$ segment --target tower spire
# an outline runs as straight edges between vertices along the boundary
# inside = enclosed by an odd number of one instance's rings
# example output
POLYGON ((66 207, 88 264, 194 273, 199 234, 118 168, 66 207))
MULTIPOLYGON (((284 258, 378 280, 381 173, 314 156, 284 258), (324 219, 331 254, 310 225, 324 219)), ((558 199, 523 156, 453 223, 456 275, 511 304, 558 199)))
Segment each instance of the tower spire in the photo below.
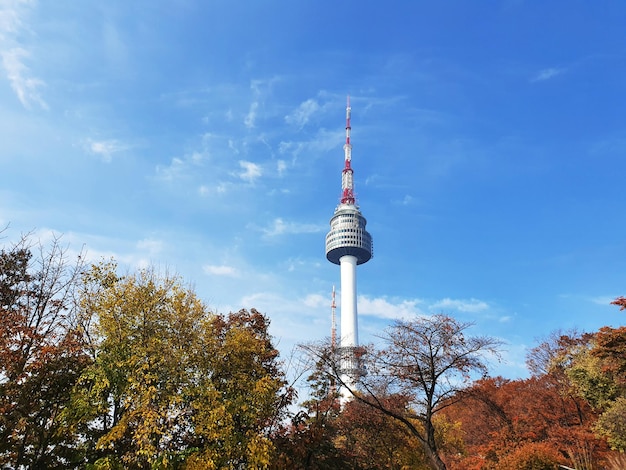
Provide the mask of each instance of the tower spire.
POLYGON ((346 115, 346 141, 344 145, 344 168, 342 172, 342 192, 341 203, 355 205, 355 200, 353 184, 353 171, 351 167, 351 154, 352 146, 350 142, 351 126, 350 120, 351 116, 350 98, 348 94, 347 98, 346 115))
MULTIPOLYGON (((344 168, 342 172, 342 194, 341 203, 336 207, 335 212, 330 221, 330 230, 326 237, 326 258, 332 263, 340 266, 341 287, 340 292, 340 335, 338 352, 340 356, 340 364, 342 380, 341 394, 344 400, 348 400, 364 372, 359 357, 357 301, 356 282, 356 267, 370 260, 372 256, 372 238, 366 229, 366 220, 355 203, 351 162, 351 150, 350 133, 351 129, 350 116, 351 112, 350 101, 348 96, 346 111, 346 141, 344 145, 345 159, 344 168)), ((334 288, 333 290, 333 310, 334 308, 334 288)))

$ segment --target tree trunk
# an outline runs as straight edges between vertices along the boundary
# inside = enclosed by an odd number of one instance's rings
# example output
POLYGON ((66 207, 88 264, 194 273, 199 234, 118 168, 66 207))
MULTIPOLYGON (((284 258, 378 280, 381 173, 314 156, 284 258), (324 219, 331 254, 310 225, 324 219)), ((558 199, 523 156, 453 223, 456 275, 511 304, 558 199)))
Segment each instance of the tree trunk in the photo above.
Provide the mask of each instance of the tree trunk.
POLYGON ((446 465, 441 459, 438 452, 436 443, 435 438, 435 430, 432 424, 430 414, 425 424, 426 438, 424 442, 424 446, 427 458, 433 470, 446 470, 446 465))
POLYGON ((430 465, 433 470, 447 470, 446 464, 442 461, 437 452, 434 451, 427 446, 424 445, 427 458, 430 465))

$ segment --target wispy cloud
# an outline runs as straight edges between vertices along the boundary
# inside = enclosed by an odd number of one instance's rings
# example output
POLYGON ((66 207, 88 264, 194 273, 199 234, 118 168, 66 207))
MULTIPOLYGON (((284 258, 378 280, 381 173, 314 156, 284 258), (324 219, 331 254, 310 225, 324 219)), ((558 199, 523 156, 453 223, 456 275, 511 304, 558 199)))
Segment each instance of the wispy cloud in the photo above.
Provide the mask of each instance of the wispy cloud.
POLYGON ((234 277, 238 277, 239 273, 235 267, 226 265, 204 265, 203 270, 206 274, 218 276, 234 277))
POLYGON ((278 160, 277 163, 277 172, 279 176, 283 176, 287 168, 287 163, 283 160, 278 160))
POLYGON ((424 315, 424 311, 417 306, 424 302, 418 299, 410 300, 404 300, 397 302, 389 301, 386 297, 371 298, 364 296, 359 296, 358 301, 358 309, 360 315, 376 317, 382 319, 408 319, 420 315, 424 315))
POLYGON ((248 112, 244 119, 244 125, 249 129, 251 129, 255 127, 256 118, 259 105, 258 101, 255 101, 251 103, 251 104, 248 112))
MULTIPOLYGON (((359 296, 358 301, 358 310, 361 315, 377 317, 381 319, 407 319, 423 315, 430 315, 435 310, 437 314, 441 310, 454 310, 460 312, 466 312, 475 313, 489 309, 488 303, 476 299, 464 300, 445 298, 440 300, 406 299, 391 300, 386 297, 371 298, 366 296, 359 296)), ((505 322, 510 320, 510 318, 503 318, 499 320, 505 322)))
POLYGON ((553 67, 555 68, 547 68, 540 71, 530 79, 531 82, 536 82, 545 81, 553 78, 565 72, 565 69, 559 68, 553 67))
POLYGON ((249 129, 255 128, 260 106, 264 101, 265 97, 269 94, 273 85, 278 79, 278 77, 274 77, 269 79, 257 79, 251 80, 250 87, 252 91, 253 98, 248 111, 244 119, 244 126, 249 129))
POLYGON ((597 305, 601 305, 606 306, 610 305, 613 300, 619 296, 617 295, 613 295, 615 296, 599 296, 588 298, 588 302, 589 301, 597 305))
POLYGON ((237 175, 243 180, 252 183, 262 175, 262 169, 259 165, 252 162, 241 160, 238 165, 244 170, 237 175))
POLYGON ((42 80, 31 76, 29 68, 25 65, 24 60, 30 55, 27 51, 21 48, 15 48, 1 53, 3 66, 7 74, 8 79, 19 100, 25 108, 30 109, 32 104, 36 104, 43 109, 48 109, 48 106, 41 96, 40 89, 46 85, 42 80))
POLYGON ((31 55, 30 51, 20 41, 24 34, 29 32, 25 22, 25 18, 34 5, 34 1, 24 0, 5 0, 0 3, 0 58, 8 80, 22 105, 29 110, 33 104, 47 110, 48 106, 41 95, 41 89, 46 86, 43 80, 33 75, 30 69, 26 64, 31 55))
POLYGON ((105 162, 110 163, 112 159, 113 154, 127 149, 129 147, 117 140, 112 139, 110 140, 88 140, 85 144, 85 148, 91 153, 97 155, 105 162))
POLYGON ((314 99, 308 99, 302 103, 291 113, 284 117, 287 124, 294 125, 300 128, 307 124, 312 115, 314 115, 320 108, 319 104, 314 99))
POLYGON ((323 231, 327 227, 314 224, 308 224, 292 222, 287 222, 280 218, 276 218, 268 227, 260 229, 266 237, 273 237, 281 235, 289 234, 318 233, 323 231))
POLYGON ((302 153, 307 151, 313 154, 319 154, 336 148, 342 144, 342 132, 335 130, 330 131, 326 129, 320 129, 312 139, 304 141, 281 141, 278 147, 279 153, 291 155, 295 158, 302 153))
POLYGON ((148 238, 137 241, 137 248, 143 251, 147 251, 151 256, 159 254, 162 250, 164 245, 163 241, 151 238, 148 238))
POLYGON ((328 296, 324 296, 320 294, 308 294, 303 300, 304 305, 314 309, 320 309, 329 305, 328 296))
POLYGON ((415 199, 410 195, 406 194, 401 200, 395 201, 395 203, 406 206, 411 205, 415 203, 415 199))
POLYGON ((475 313, 487 310, 489 306, 486 302, 475 299, 457 299, 445 298, 430 305, 430 310, 455 310, 461 312, 475 313))

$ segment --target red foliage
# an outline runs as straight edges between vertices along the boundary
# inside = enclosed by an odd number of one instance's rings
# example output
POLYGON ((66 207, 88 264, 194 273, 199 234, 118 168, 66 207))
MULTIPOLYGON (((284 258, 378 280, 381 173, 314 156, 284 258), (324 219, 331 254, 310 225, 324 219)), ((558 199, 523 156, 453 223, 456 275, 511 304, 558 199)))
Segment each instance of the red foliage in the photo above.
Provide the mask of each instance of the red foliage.
POLYGON ((615 381, 626 386, 626 327, 614 328, 602 327, 595 336, 595 345, 591 352, 595 356, 602 359, 603 372, 610 374, 615 381))
POLYGON ((585 401, 571 394, 549 375, 521 380, 510 381, 502 378, 492 378, 479 381, 465 393, 462 401, 445 410, 448 421, 462 423, 465 447, 462 455, 447 456, 450 469, 467 470, 506 468, 552 468, 548 467, 524 467, 521 462, 525 461, 523 457, 533 449, 541 449, 544 454, 562 463, 568 462, 568 456, 577 449, 586 448, 597 457, 607 450, 605 443, 594 436, 591 428, 597 416, 585 401), (514 462, 522 466, 502 467, 500 462, 514 462))
POLYGON ((622 310, 626 309, 626 297, 620 296, 610 303, 613 305, 615 305, 620 306, 620 310, 622 310))

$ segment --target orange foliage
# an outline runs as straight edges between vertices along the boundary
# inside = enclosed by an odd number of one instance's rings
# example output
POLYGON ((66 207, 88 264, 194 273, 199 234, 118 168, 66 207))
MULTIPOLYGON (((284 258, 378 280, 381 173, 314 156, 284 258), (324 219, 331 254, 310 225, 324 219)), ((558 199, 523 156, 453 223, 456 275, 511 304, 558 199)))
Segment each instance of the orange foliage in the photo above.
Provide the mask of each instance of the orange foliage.
MULTIPOLYGON (((539 455, 538 461, 567 463, 573 449, 586 448, 598 460, 607 449, 605 443, 594 436, 591 428, 597 416, 587 403, 567 391, 548 375, 512 381, 501 378, 490 378, 479 381, 463 394, 463 400, 444 411, 449 422, 460 422, 465 446, 460 454, 445 456, 451 470, 521 469, 552 468, 548 466, 524 467, 525 455, 539 455), (540 460, 547 455, 552 459, 540 460)), ((535 457, 528 457, 531 463, 535 457)))
POLYGON ((497 470, 557 470, 560 462, 563 462, 563 457, 553 446, 546 443, 529 442, 512 451, 499 461, 496 467, 497 470))

